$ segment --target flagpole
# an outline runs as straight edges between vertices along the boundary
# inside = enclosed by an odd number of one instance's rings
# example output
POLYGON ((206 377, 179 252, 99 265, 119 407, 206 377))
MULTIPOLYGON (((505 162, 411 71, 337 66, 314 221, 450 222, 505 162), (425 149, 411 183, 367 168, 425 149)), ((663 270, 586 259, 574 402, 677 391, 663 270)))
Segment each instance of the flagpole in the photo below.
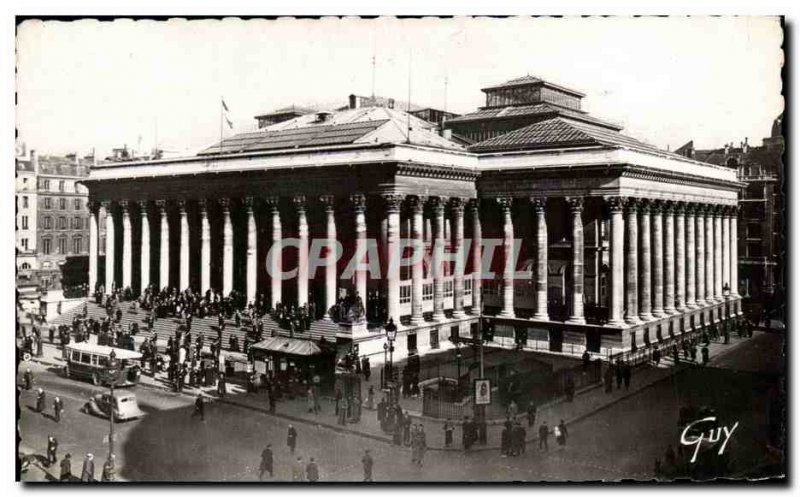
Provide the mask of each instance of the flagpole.
POLYGON ((220 116, 219 120, 220 140, 220 155, 222 154, 223 144, 223 110, 222 106, 223 98, 221 95, 220 100, 220 116))

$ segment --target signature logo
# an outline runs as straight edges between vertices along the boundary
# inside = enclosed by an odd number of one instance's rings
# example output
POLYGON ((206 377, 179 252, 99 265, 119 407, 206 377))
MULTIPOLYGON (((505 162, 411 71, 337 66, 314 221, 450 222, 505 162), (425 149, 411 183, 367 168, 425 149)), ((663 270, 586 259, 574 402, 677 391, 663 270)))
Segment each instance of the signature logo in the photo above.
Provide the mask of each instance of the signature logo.
POLYGON ((700 431, 699 436, 688 436, 692 433, 696 433, 700 425, 706 423, 716 423, 716 416, 712 416, 691 422, 684 428, 680 439, 681 445, 688 446, 695 446, 693 456, 689 463, 695 463, 701 446, 705 441, 712 446, 719 443, 724 433, 724 439, 721 444, 717 453, 718 455, 722 455, 733 433, 738 426, 738 420, 730 429, 726 426, 716 427, 712 426, 707 432, 700 431))

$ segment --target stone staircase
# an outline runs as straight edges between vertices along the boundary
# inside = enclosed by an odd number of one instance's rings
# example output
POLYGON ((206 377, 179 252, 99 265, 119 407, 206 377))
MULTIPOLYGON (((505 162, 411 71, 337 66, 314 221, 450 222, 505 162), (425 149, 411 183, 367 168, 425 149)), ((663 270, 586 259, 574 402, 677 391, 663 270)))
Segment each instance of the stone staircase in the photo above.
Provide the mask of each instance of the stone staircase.
MULTIPOLYGON (((331 321, 318 320, 311 323, 310 331, 294 332, 294 338, 318 341, 323 337, 330 343, 336 343, 336 334, 339 330, 339 326, 331 321)), ((143 310, 133 311, 131 302, 124 302, 120 305, 122 310, 121 322, 123 329, 127 329, 131 323, 138 323, 140 330, 140 336, 151 336, 147 331, 146 319, 148 312, 143 310)), ((218 318, 214 316, 201 319, 195 317, 192 321, 191 333, 194 338, 199 334, 203 334, 205 343, 209 344, 217 338, 218 332, 218 318)), ((179 318, 168 317, 155 320, 153 331, 156 337, 159 348, 165 346, 168 338, 174 336, 176 328, 184 322, 179 318)), ((234 320, 225 320, 226 324, 222 334, 223 344, 223 349, 228 350, 231 336, 236 336, 241 348, 248 330, 252 329, 250 322, 243 318, 240 326, 236 326, 234 320)), ((282 328, 269 314, 262 317, 265 338, 272 336, 280 336, 289 337, 289 330, 282 328)), ((65 324, 70 326, 75 315, 81 315, 84 307, 81 305, 51 321, 54 326, 65 324)), ((92 302, 88 302, 88 316, 100 320, 106 317, 106 312, 104 308, 92 302)))

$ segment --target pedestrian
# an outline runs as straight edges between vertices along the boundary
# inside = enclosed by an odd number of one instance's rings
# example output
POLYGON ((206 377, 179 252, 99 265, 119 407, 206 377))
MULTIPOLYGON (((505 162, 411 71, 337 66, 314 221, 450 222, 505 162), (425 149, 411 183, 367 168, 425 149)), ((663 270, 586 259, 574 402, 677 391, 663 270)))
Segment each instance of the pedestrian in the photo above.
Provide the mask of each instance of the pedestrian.
POLYGON ((57 395, 54 400, 53 409, 54 407, 54 419, 57 423, 60 422, 61 416, 64 409, 63 402, 57 395))
POLYGON ((42 388, 38 388, 36 407, 36 411, 40 413, 44 413, 45 409, 46 399, 46 395, 42 388))
POLYGON ((465 450, 469 450, 474 442, 473 437, 473 429, 472 424, 469 417, 465 415, 464 420, 462 427, 462 443, 465 450))
POLYGON ((372 410, 374 407, 374 386, 372 385, 371 384, 368 390, 367 403, 367 409, 372 410))
POLYGON ((115 455, 111 454, 104 464, 102 469, 101 480, 103 482, 113 482, 115 479, 115 455))
POLYGON ((539 449, 541 450, 543 446, 547 452, 548 448, 549 428, 545 420, 539 428, 539 449))
POLYGON ((660 362, 661 358, 661 352, 659 347, 656 347, 653 352, 653 362, 654 360, 656 366, 658 366, 660 362))
POLYGON ((313 457, 311 456, 310 461, 306 467, 306 477, 309 482, 317 482, 319 479, 319 470, 318 466, 313 457))
POLYGON ((623 365, 623 380, 626 391, 627 390, 629 389, 631 378, 631 368, 630 363, 626 361, 623 365))
POLYGON ((555 429, 555 434, 557 443, 562 446, 566 446, 567 432, 567 428, 562 418, 559 424, 555 429))
POLYGON ((197 398, 196 396, 194 411, 191 417, 199 416, 202 422, 204 420, 204 413, 205 405, 203 397, 201 393, 198 393, 197 398))
POLYGON ((47 454, 47 465, 48 467, 55 463, 57 459, 57 454, 58 442, 53 435, 48 435, 47 454))
POLYGON ((417 461, 418 465, 422 466, 423 465, 425 453, 427 448, 426 437, 423 425, 419 423, 417 434, 418 439, 417 444, 418 455, 417 456, 417 461))
POLYGON ((295 462, 292 466, 292 481, 296 482, 300 482, 304 481, 304 468, 302 460, 302 457, 298 456, 295 462))
POLYGON ((33 380, 33 374, 30 369, 31 368, 27 368, 23 375, 23 382, 25 390, 29 390, 32 388, 33 380))
POLYGON ((272 387, 267 391, 269 392, 268 397, 269 395, 269 410, 270 414, 274 414, 276 411, 276 393, 274 387, 272 387))
POLYGON ((453 435, 454 427, 449 417, 444 424, 445 442, 445 447, 448 448, 452 446, 453 440, 453 435))
POLYGON ((273 477, 273 454, 271 444, 267 444, 266 448, 262 451, 260 468, 259 479, 263 479, 263 474, 268 471, 270 478, 273 477))
POLYGON ((407 412, 403 412, 403 441, 404 445, 409 446, 411 443, 411 427, 412 425, 410 417, 407 412))
POLYGON ((527 408, 527 414, 528 426, 530 427, 535 425, 536 413, 536 407, 533 401, 531 400, 528 405, 527 408))
POLYGON ((709 350, 707 345, 704 345, 701 350, 702 359, 702 363, 705 367, 709 361, 709 350))
POLYGON ((583 372, 586 372, 589 366, 591 359, 588 350, 584 350, 583 354, 582 355, 582 366, 583 372))
POLYGON ((307 399, 307 405, 308 413, 312 413, 315 412, 315 408, 314 394, 311 387, 308 387, 306 395, 307 399))
POLYGON ((697 354, 697 348, 694 344, 690 346, 690 353, 692 362, 695 362, 696 364, 697 354))
POLYGON ((95 480, 94 475, 94 469, 93 454, 89 453, 85 457, 83 465, 81 476, 81 482, 91 482, 95 480))
POLYGON ((504 427, 501 432, 501 457, 506 457, 510 454, 511 440, 511 423, 509 419, 504 423, 504 427))
POLYGON ((369 449, 366 449, 363 458, 362 456, 362 461, 364 476, 364 482, 373 482, 373 468, 374 462, 369 449))
POLYGON ((72 477, 71 468, 71 456, 68 452, 62 460, 60 465, 61 469, 60 474, 60 481, 71 481, 72 477))
POLYGON ((288 428, 287 437, 287 445, 289 448, 291 453, 293 454, 295 450, 296 446, 297 438, 297 432, 295 428, 290 424, 288 428))
POLYGON ((224 398, 226 391, 226 385, 225 374, 221 371, 220 371, 218 379, 217 388, 217 392, 220 398, 224 398))

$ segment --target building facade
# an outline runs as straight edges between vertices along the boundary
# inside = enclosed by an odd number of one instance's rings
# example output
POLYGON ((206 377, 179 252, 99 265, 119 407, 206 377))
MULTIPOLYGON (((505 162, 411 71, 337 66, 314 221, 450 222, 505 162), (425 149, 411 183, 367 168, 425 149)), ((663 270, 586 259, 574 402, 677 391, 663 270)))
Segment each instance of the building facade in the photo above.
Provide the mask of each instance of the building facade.
POLYGON ((783 176, 783 155, 785 147, 781 116, 775 120, 769 137, 764 138, 761 146, 751 146, 746 139, 737 146, 731 143, 720 149, 695 150, 692 141, 675 151, 701 161, 729 167, 737 171, 738 179, 744 184, 740 194, 738 216, 738 228, 741 235, 738 241, 739 293, 754 306, 754 310, 764 309, 776 319, 785 319, 785 289, 784 283, 786 234, 785 229, 785 198, 783 176))
MULTIPOLYGON (((305 114, 226 139, 193 157, 132 163, 100 163, 85 182, 90 192, 90 280, 107 288, 155 286, 241 292, 252 302, 262 293, 270 304, 315 305, 324 320, 341 295, 379 296, 389 317, 399 324, 399 356, 445 347, 449 336, 474 334, 481 315, 495 321, 499 343, 524 336, 525 347, 579 355, 585 350, 601 355, 644 347, 739 312, 737 249, 736 204, 740 184, 734 170, 663 151, 619 133, 620 128, 580 112, 580 93, 535 79, 489 88, 486 103, 500 107, 446 120, 447 130, 395 108, 350 106, 340 111, 305 114), (310 265, 324 240, 340 240, 345 256, 310 265), (107 225, 106 263, 99 255, 96 232, 104 219, 107 225), (427 254, 408 266, 393 263, 410 253, 427 254), (524 117, 512 126, 503 118, 518 108, 524 117), (293 244, 275 257, 269 254, 288 238, 293 244), (450 138, 452 132, 469 139, 472 145, 450 138)), ((381 354, 385 340, 380 328, 338 332, 336 341, 359 344, 361 354, 381 354)))

